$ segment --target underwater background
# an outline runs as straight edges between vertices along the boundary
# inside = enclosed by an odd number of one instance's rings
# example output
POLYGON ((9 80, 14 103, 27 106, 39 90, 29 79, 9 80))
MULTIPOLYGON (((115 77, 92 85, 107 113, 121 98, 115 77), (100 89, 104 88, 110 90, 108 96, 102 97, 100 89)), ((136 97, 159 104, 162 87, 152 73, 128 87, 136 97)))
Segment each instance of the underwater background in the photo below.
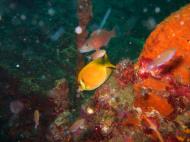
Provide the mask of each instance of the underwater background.
MULTIPOLYGON (((81 106, 93 95, 94 91, 85 91, 80 98, 77 97, 77 85, 76 81, 77 65, 79 59, 75 29, 78 25, 78 21, 77 8, 80 1, 73 0, 0 0, 0 142, 37 142, 52 141, 48 136, 47 130, 52 122, 57 118, 53 113, 53 107, 56 99, 60 104, 65 109, 69 106, 69 110, 66 115, 70 122, 74 122, 79 115, 81 106), (63 90, 69 91, 67 98, 58 98, 53 100, 48 98, 55 89, 60 83, 63 90), (40 121, 37 129, 33 128, 35 127, 34 113, 36 109, 40 114, 40 121)), ((98 28, 107 10, 111 7, 111 12, 103 28, 109 30, 115 27, 116 31, 116 37, 112 38, 105 50, 106 50, 110 60, 114 65, 125 59, 136 61, 142 49, 146 39, 150 33, 159 23, 172 13, 190 2, 189 0, 98 0, 91 0, 92 14, 86 30, 89 34, 98 28)), ((88 53, 82 56, 83 64, 88 62, 88 53)), ((61 141, 68 141, 72 138, 68 138, 61 141)), ((75 141, 79 141, 76 137, 75 141)), ((63 110, 56 110, 59 112, 63 110)), ((59 122, 62 124, 65 122, 59 122)))

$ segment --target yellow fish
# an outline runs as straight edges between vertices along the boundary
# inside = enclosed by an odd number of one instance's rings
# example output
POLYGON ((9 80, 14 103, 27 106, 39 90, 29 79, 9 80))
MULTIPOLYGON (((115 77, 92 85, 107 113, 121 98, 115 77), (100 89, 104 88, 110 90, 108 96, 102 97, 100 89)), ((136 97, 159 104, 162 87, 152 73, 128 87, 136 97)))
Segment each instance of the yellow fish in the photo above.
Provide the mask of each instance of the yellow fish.
POLYGON ((104 54, 106 55, 102 57, 92 61, 82 68, 82 69, 79 73, 78 77, 79 89, 80 91, 87 90, 93 90, 100 86, 101 85, 107 80, 111 73, 113 68, 115 68, 116 67, 112 64, 110 62, 107 56, 107 54, 104 54))

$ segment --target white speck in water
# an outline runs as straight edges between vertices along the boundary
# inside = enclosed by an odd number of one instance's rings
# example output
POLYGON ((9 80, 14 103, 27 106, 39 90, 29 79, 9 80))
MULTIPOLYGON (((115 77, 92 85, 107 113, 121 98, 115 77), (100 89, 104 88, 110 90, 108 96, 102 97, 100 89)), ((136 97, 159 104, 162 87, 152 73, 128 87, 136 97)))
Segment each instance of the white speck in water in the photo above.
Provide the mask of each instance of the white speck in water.
POLYGON ((132 42, 130 40, 129 45, 132 45, 132 42))
POLYGON ((39 26, 43 27, 41 26, 44 26, 44 22, 42 21, 43 20, 39 21, 38 25, 39 23, 39 26))
POLYGON ((24 21, 25 19, 26 21, 26 17, 23 13, 21 16, 20 14, 20 19, 24 21))
POLYGON ((184 21, 180 21, 180 25, 184 25, 184 21))
POLYGON ((152 30, 156 25, 157 24, 155 18, 151 17, 150 17, 145 21, 143 21, 143 25, 149 30, 152 30))
POLYGON ((148 10, 145 6, 145 8, 143 8, 143 12, 145 13, 149 11, 148 10))
POLYGON ((43 74, 41 77, 42 80, 45 80, 46 78, 45 74, 44 76, 43 74))
POLYGON ((155 9, 155 13, 160 13, 160 7, 156 7, 155 9))
POLYGON ((10 3, 10 6, 9 4, 10 9, 15 9, 16 8, 16 4, 14 3, 10 3))
POLYGON ((26 41, 28 39, 24 38, 23 37, 23 41, 26 41))
POLYGON ((18 64, 16 64, 16 68, 19 68, 21 66, 18 64))
POLYGON ((75 29, 75 33, 77 34, 81 34, 82 32, 82 28, 79 26, 78 25, 75 29))
POLYGON ((48 9, 48 15, 53 16, 55 15, 55 10, 53 8, 49 8, 51 9, 48 9))
POLYGON ((37 39, 36 42, 38 45, 40 43, 39 39, 37 39))

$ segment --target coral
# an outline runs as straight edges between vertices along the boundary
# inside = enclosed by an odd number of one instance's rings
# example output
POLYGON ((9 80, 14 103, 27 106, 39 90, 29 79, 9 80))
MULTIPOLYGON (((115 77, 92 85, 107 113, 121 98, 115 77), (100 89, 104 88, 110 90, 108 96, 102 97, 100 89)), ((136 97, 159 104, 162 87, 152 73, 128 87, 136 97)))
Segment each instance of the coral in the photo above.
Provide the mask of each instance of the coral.
POLYGON ((130 59, 127 59, 123 60, 119 63, 117 64, 115 73, 115 77, 118 82, 119 85, 121 86, 125 86, 129 84, 131 84, 135 82, 135 78, 134 69, 132 61, 128 60, 130 59))
MULTIPOLYGON (((185 132, 181 130, 179 136, 176 136, 177 129, 179 129, 179 126, 175 124, 174 119, 179 117, 179 115, 189 110, 189 87, 190 81, 189 66, 190 66, 188 56, 186 59, 187 53, 190 49, 189 42, 190 35, 189 34, 189 16, 190 5, 186 5, 186 6, 177 11, 160 23, 147 39, 143 49, 137 62, 134 66, 135 69, 136 81, 134 85, 135 98, 134 105, 141 108, 142 112, 146 113, 142 119, 146 121, 154 132, 157 137, 159 141, 163 141, 163 137, 167 137, 166 141, 184 141, 188 139, 188 135, 183 133, 185 132), (154 111, 159 114, 160 122, 160 128, 156 128, 146 115, 150 115, 154 111), (172 48, 176 50, 174 55, 170 55, 169 50, 172 48), (162 137, 161 133, 165 133, 166 135, 162 137), (153 70, 150 65, 155 65, 153 70), (162 57, 164 59, 158 59, 158 57, 162 57), (165 121, 169 118, 169 122, 165 121), (159 62, 161 64, 154 64, 159 62), (164 63, 163 61, 169 61, 164 63)), ((186 126, 181 119, 178 125, 186 126)))
POLYGON ((56 85, 55 88, 54 87, 51 91, 50 89, 48 96, 49 94, 49 99, 54 103, 56 107, 54 107, 54 110, 56 114, 58 114, 68 109, 69 107, 69 103, 68 96, 69 90, 67 81, 65 79, 61 79, 59 80, 58 80, 56 85))
POLYGON ((53 122, 52 122, 46 135, 46 137, 49 141, 53 141, 57 142, 61 141, 65 141, 69 142, 71 139, 71 135, 69 134, 68 127, 70 124, 70 118, 72 117, 70 112, 69 109, 69 101, 68 96, 69 90, 67 81, 65 79, 62 79, 58 80, 56 85, 53 89, 49 91, 49 99, 54 105, 52 114, 54 114, 55 118, 53 122))
POLYGON ((135 105, 136 107, 140 107, 144 110, 143 111, 147 112, 146 111, 150 112, 155 109, 156 110, 161 114, 161 115, 166 116, 170 115, 173 111, 173 109, 172 105, 168 103, 167 99, 164 98, 160 96, 153 94, 148 94, 147 96, 143 97, 136 97, 135 101, 135 105))
POLYGON ((172 14, 157 26, 156 28, 150 35, 147 39, 142 52, 141 53, 137 63, 138 67, 142 58, 147 58, 151 60, 158 56, 160 54, 167 49, 174 48, 176 49, 176 56, 180 57, 183 59, 179 62, 178 62, 176 66, 171 72, 178 81, 183 84, 189 84, 190 82, 189 65, 190 67, 189 58, 187 54, 190 49, 189 41, 190 37, 190 33, 189 35, 190 30, 189 26, 190 20, 188 17, 190 16, 190 6, 189 4, 187 5, 176 12, 172 14))

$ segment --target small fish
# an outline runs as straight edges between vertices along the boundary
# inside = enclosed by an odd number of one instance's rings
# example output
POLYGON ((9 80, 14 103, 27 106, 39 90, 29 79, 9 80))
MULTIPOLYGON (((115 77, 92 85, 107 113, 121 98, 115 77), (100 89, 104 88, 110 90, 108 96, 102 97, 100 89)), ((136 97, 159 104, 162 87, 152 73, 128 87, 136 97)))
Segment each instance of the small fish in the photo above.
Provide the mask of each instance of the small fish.
POLYGON ((159 55, 147 66, 147 70, 150 71, 153 69, 158 68, 163 65, 167 63, 172 59, 174 58, 172 57, 174 57, 176 53, 176 49, 174 48, 169 48, 171 49, 167 49, 167 50, 163 52, 159 55))
POLYGON ((113 29, 112 31, 108 31, 103 29, 99 29, 95 31, 94 31, 87 40, 84 44, 79 50, 80 53, 84 53, 89 52, 95 50, 97 50, 104 46, 108 46, 107 45, 112 37, 115 37, 115 30, 113 29))
POLYGON ((40 116, 40 114, 39 110, 35 110, 34 113, 34 118, 33 119, 35 123, 35 127, 34 125, 35 129, 37 129, 39 125, 40 116))
POLYGON ((101 49, 103 50, 98 50, 89 56, 87 57, 91 60, 95 60, 102 57, 106 54, 106 50, 105 50, 101 49))
POLYGON ((93 90, 100 86, 101 85, 107 80, 111 73, 113 68, 115 68, 116 67, 112 64, 110 62, 106 54, 103 58, 99 58, 95 60, 92 61, 82 68, 83 69, 79 72, 78 79, 79 87, 79 91, 88 90, 93 90))
POLYGON ((85 127, 85 119, 81 118, 81 119, 76 120, 71 126, 69 130, 74 133, 75 132, 80 129, 84 129, 85 127))

